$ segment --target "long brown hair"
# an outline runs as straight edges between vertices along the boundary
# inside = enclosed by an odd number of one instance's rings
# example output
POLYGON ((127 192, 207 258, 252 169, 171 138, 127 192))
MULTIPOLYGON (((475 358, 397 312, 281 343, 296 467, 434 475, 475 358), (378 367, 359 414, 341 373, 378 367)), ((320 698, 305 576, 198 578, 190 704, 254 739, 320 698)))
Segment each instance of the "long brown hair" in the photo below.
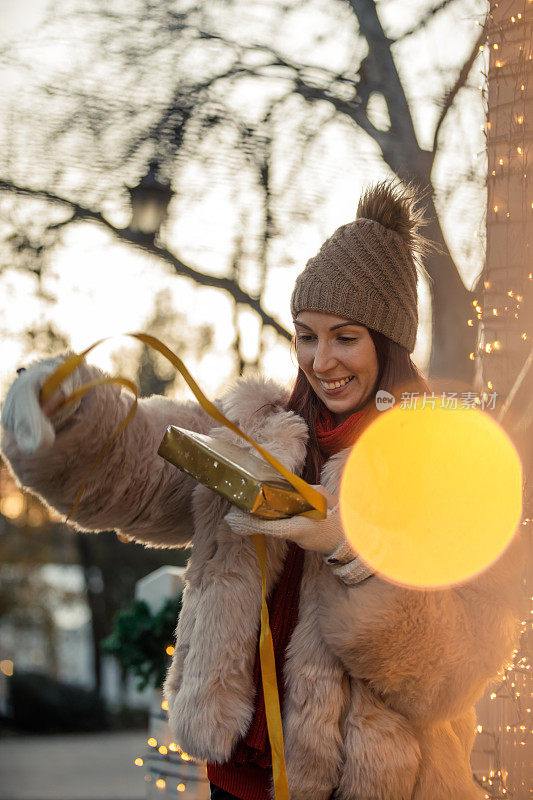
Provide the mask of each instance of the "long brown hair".
MULTIPOLYGON (((393 395, 397 402, 401 397, 401 393, 406 391, 429 392, 429 388, 419 370, 413 362, 407 349, 393 341, 383 334, 371 328, 367 328, 372 338, 376 351, 378 362, 378 377, 370 397, 363 408, 368 411, 363 427, 367 427, 378 414, 375 403, 376 391, 384 390, 393 395)), ((303 370, 299 368, 291 394, 285 406, 286 410, 293 410, 307 422, 309 434, 306 460, 302 474, 305 480, 315 485, 319 482, 321 469, 327 458, 320 449, 316 432, 316 426, 320 408, 325 406, 311 386, 303 370)), ((295 337, 293 336, 290 347, 295 349, 295 337)))

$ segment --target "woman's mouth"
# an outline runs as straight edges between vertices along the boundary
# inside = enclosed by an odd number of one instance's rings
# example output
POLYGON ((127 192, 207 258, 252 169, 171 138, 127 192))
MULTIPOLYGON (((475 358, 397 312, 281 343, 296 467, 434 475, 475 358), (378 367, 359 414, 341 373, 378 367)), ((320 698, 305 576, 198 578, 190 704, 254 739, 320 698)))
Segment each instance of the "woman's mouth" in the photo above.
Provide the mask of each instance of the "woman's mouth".
POLYGON ((331 381, 325 381, 319 380, 320 384, 325 393, 329 395, 336 395, 341 393, 346 387, 350 383, 354 376, 348 376, 339 380, 331 381))

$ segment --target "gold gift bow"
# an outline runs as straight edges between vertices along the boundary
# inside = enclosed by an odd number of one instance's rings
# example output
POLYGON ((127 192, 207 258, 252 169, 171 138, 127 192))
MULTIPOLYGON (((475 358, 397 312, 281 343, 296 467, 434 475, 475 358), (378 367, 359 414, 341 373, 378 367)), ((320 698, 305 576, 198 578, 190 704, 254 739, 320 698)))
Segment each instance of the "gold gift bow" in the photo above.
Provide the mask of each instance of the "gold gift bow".
MULTIPOLYGON (((282 725, 273 644, 266 601, 266 544, 264 534, 253 534, 252 538, 261 570, 262 581, 261 624, 259 648, 267 727, 271 746, 274 788, 276 800, 289 800, 289 795, 284 754, 282 725)), ((127 335, 137 339, 163 355, 183 376, 203 409, 213 418, 244 438, 312 505, 314 509, 299 515, 323 520, 327 513, 327 502, 325 497, 301 478, 288 470, 273 456, 222 414, 203 394, 179 357, 155 337, 142 333, 128 333, 127 335)), ((134 396, 134 401, 126 416, 117 427, 98 454, 80 488, 67 518, 73 514, 80 501, 88 481, 110 445, 132 420, 138 405, 137 387, 131 380, 121 377, 107 377, 88 382, 77 389, 58 406, 57 410, 71 404, 85 395, 91 389, 98 385, 116 383, 129 389, 134 396)), ((81 353, 67 358, 45 381, 40 392, 40 404, 44 404, 60 386, 63 381, 84 361, 86 355, 106 339, 100 339, 81 353)))

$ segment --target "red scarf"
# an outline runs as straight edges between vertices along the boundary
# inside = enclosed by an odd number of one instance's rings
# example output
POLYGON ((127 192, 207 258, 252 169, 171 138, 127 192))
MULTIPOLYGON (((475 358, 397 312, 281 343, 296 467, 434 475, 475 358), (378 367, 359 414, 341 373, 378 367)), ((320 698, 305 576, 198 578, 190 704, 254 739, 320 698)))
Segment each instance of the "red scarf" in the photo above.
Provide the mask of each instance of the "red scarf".
POLYGON ((351 414, 343 423, 337 424, 333 414, 326 406, 322 405, 317 420, 316 429, 317 437, 321 451, 327 457, 328 457, 353 444, 362 431, 367 419, 368 409, 362 409, 351 414))

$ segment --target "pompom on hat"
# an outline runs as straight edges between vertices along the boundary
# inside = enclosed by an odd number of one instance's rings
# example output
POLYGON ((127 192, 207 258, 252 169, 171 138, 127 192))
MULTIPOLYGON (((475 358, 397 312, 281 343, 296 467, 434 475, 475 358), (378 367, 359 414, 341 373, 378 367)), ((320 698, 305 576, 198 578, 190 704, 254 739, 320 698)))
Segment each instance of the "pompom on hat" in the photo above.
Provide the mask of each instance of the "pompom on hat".
POLYGON ((431 246, 430 242, 418 233, 418 229, 428 223, 417 203, 425 195, 413 184, 404 185, 395 180, 385 180, 368 187, 360 199, 355 220, 339 227, 323 245, 317 255, 310 259, 302 273, 297 277, 291 299, 291 310, 294 319, 300 311, 311 310, 333 313, 379 331, 411 352, 415 346, 418 323, 417 296, 417 265, 423 270, 422 259, 431 246))

